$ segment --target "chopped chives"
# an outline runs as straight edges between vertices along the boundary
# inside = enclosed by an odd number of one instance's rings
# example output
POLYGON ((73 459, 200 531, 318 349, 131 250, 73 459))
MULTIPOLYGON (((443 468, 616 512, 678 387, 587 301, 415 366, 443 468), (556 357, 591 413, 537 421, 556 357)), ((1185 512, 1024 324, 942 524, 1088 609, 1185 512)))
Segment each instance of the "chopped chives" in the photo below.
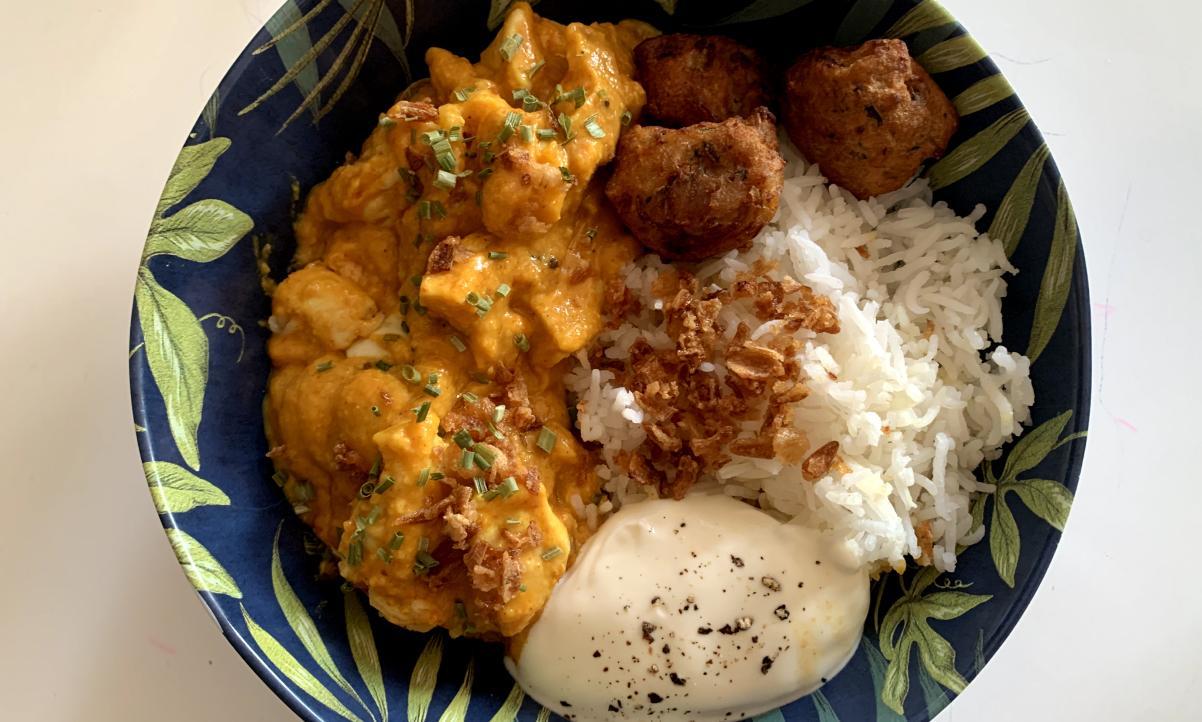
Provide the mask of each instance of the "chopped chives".
POLYGON ((542 107, 543 103, 535 96, 530 93, 522 98, 522 106, 524 111, 529 112, 533 112, 542 107))
POLYGON ((564 182, 569 184, 574 183, 575 177, 566 166, 561 166, 559 169, 564 182))
POLYGON ((463 141, 462 129, 461 126, 452 126, 447 135, 447 139, 452 142, 459 142, 463 141))
POLYGON ((527 590, 527 586, 525 583, 521 583, 518 588, 520 592, 526 592, 527 590))
POLYGON ((283 472, 277 470, 272 476, 273 481, 280 487, 284 486, 287 480, 287 475, 283 472))
POLYGON ((492 251, 488 253, 488 258, 491 260, 505 260, 508 256, 508 254, 504 252, 492 251))
POLYGON ((403 333, 406 335, 410 334, 410 329, 409 325, 407 321, 402 321, 401 326, 403 333))
MULTIPOLYGON (((412 284, 416 287, 420 288, 422 280, 422 274, 416 274, 409 279, 412 284)), ((433 205, 439 202, 435 201, 433 205)))
POLYGON ((479 402, 479 396, 473 393, 465 391, 459 394, 459 398, 460 398, 469 403, 474 404, 479 402))
POLYGON ((511 476, 504 478, 498 488, 500 491, 501 496, 507 498, 517 492, 519 488, 516 479, 511 476))
POLYGON ((462 340, 456 335, 451 335, 448 339, 450 343, 456 350, 456 351, 461 353, 466 351, 466 346, 462 340))
POLYGON ((365 526, 369 526, 377 521, 381 512, 381 507, 378 505, 373 505, 368 515, 365 520, 365 526))
POLYGON ((508 525, 515 526, 520 524, 520 520, 514 517, 509 517, 504 521, 508 525))
POLYGON ((427 552, 429 548, 429 541, 428 537, 423 536, 419 538, 418 547, 419 552, 427 552))
POLYGON ((541 70, 545 63, 545 60, 541 59, 535 63, 528 72, 527 75, 528 78, 533 78, 533 76, 541 70))
POLYGON ((401 367, 401 375, 402 379, 409 383, 414 384, 420 383, 421 379, 421 375, 413 365, 406 364, 401 367))
POLYGON ((466 469, 471 469, 475 464, 476 457, 475 452, 469 449, 463 449, 461 456, 461 466, 466 469))
POLYGON ((379 494, 383 493, 393 486, 395 483, 395 477, 386 474, 376 487, 374 493, 379 494))
POLYGON ((514 342, 518 349, 523 352, 528 352, 530 349, 530 343, 528 337, 523 332, 518 334, 514 335, 514 342))
POLYGON ((404 541, 405 537, 403 532, 397 531, 390 540, 388 545, 390 549, 394 551, 400 548, 404 541))
POLYGON ((499 48, 499 53, 505 61, 509 61, 520 47, 523 41, 522 35, 515 33, 503 41, 499 48))
POLYGON ((396 125, 396 121, 394 119, 382 114, 378 117, 378 125, 382 127, 390 127, 396 125))
POLYGON ((431 405, 429 401, 425 401, 419 406, 414 408, 413 410, 416 415, 416 422, 420 423, 426 420, 431 405))
POLYGON ((589 240, 593 240, 597 234, 598 228, 592 227, 585 231, 586 236, 589 240))
POLYGON ((482 180, 492 174, 494 170, 492 167, 487 167, 482 169, 477 173, 477 177, 482 180))
POLYGON ((532 125, 526 124, 521 124, 519 127, 520 131, 520 135, 523 141, 528 142, 532 141, 534 137, 532 125))
POLYGON ((372 414, 377 417, 381 415, 381 410, 378 405, 373 405, 369 408, 372 414))
POLYGON ((574 136, 572 129, 572 125, 571 118, 564 113, 560 112, 557 117, 557 120, 565 135, 565 142, 571 140, 574 136))
POLYGON ((480 300, 480 296, 474 291, 469 291, 465 298, 465 302, 470 305, 476 305, 480 300))
POLYGON ((536 135, 539 140, 545 141, 554 139, 556 134, 555 130, 551 128, 540 128, 536 130, 536 135))
POLYGON ((492 421, 499 424, 503 419, 505 415, 506 411, 506 405, 497 405, 494 409, 492 415, 492 421))
POLYGON ((620 121, 622 126, 627 126, 631 123, 632 119, 632 115, 630 111, 626 110, 621 114, 620 121))
POLYGON ((346 560, 349 565, 355 566, 362 562, 362 539, 356 538, 349 543, 347 553, 346 560))
POLYGON ((361 485, 358 491, 359 498, 369 498, 376 492, 377 486, 373 481, 367 481, 361 485))
POLYGON ((428 395, 434 397, 438 397, 441 393, 441 389, 437 386, 432 384, 428 384, 423 388, 423 392, 428 395))
POLYGON ((557 546, 548 549, 541 554, 542 559, 546 560, 550 560, 556 558, 562 554, 562 549, 557 546))
POLYGON ((415 575, 424 575, 439 565, 439 562, 435 559, 426 551, 420 551, 416 554, 413 571, 415 575))
POLYGON ((440 378, 439 373, 435 372, 431 372, 427 378, 427 383, 433 385, 437 385, 440 378))
POLYGON ((584 125, 585 130, 594 138, 601 138, 605 137, 605 133, 598 122, 595 114, 585 120, 584 125))
POLYGON ((383 360, 379 360, 375 362, 375 367, 380 370, 386 372, 390 370, 394 365, 383 360))
POLYGON ((322 373, 330 370, 334 367, 334 363, 330 361, 326 361, 319 363, 316 367, 316 372, 322 373))
POLYGON ((470 377, 474 382, 482 384, 487 384, 491 383, 491 379, 486 375, 480 372, 471 372, 470 377))
POLYGON ((424 132, 420 135, 421 142, 427 145, 432 145, 440 140, 444 138, 444 132, 441 130, 434 130, 430 131, 424 132))
POLYGON ((431 475, 429 467, 424 467, 419 473, 415 483, 419 487, 424 487, 431 475))
POLYGON ((482 495, 488 492, 487 481, 482 477, 474 477, 473 482, 476 490, 478 494, 482 495))
MULTIPOLYGON (((505 118, 502 127, 497 136, 497 142, 505 142, 514 132, 520 123, 521 115, 515 111, 509 111, 505 118)), ((486 160, 488 154, 486 152, 486 160)))
POLYGON ((536 445, 542 450, 547 453, 551 453, 555 446, 557 439, 556 433, 545 427, 540 429, 536 442, 536 445))
POLYGON ((378 558, 386 564, 390 564, 393 560, 392 555, 389 550, 383 547, 376 548, 376 554, 378 558))
POLYGON ((462 449, 468 449, 472 447, 474 441, 470 433, 465 429, 461 429, 452 436, 452 440, 462 449))
MULTIPOLYGON (((431 201, 431 211, 434 217, 440 219, 447 217, 447 211, 440 201, 434 200, 436 201, 431 201)), ((420 276, 416 276, 419 279, 416 285, 420 285, 420 276)))
POLYGON ((508 284, 502 283, 497 288, 495 292, 498 296, 504 297, 508 296, 511 291, 511 288, 508 284))
POLYGON ((454 188, 458 177, 453 173, 440 169, 437 173, 433 183, 437 187, 446 190, 450 190, 454 188))
POLYGON ((369 478, 374 479, 378 478, 382 461, 382 456, 378 453, 369 472, 369 478))
POLYGON ((467 86, 459 89, 454 92, 454 96, 458 102, 465 102, 476 90, 475 85, 471 86, 467 86))
MULTIPOLYGON (((481 469, 487 471, 491 466, 497 455, 488 447, 481 444, 475 444, 473 453, 473 463, 481 469)), ((465 455, 469 452, 464 451, 465 455)))
POLYGON ((430 479, 435 480, 441 480, 445 478, 445 476, 442 472, 438 471, 432 471, 430 474, 430 479))
POLYGON ((430 201, 422 200, 417 203, 417 211, 419 219, 426 220, 432 217, 430 201))
POLYGON ((504 436, 499 430, 496 426, 495 423, 490 421, 489 424, 490 431, 496 439, 500 440, 504 440, 504 436))
POLYGON ((511 95, 513 100, 518 101, 523 99, 530 94, 529 89, 525 88, 516 88, 512 90, 511 95))

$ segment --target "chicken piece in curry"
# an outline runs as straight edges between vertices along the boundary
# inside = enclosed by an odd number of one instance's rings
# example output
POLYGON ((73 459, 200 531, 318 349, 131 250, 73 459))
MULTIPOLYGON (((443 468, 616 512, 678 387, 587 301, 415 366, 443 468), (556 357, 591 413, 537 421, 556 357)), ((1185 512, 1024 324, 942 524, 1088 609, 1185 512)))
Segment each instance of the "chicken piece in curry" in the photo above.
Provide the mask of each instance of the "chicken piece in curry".
POLYGON ((596 170, 612 158, 620 132, 643 109, 644 91, 634 79, 633 48, 656 32, 641 22, 561 25, 538 17, 519 2, 476 64, 438 48, 426 53, 431 78, 383 114, 360 151, 311 192, 296 224, 296 269, 274 291, 269 348, 273 366, 265 408, 272 458, 293 507, 339 558, 339 570, 388 620, 417 631, 445 626, 453 635, 513 636, 532 622, 589 529, 573 512, 575 496, 588 502, 599 492, 592 459, 572 434, 561 377, 568 357, 585 346, 602 327, 606 288, 639 249, 608 207, 596 170))

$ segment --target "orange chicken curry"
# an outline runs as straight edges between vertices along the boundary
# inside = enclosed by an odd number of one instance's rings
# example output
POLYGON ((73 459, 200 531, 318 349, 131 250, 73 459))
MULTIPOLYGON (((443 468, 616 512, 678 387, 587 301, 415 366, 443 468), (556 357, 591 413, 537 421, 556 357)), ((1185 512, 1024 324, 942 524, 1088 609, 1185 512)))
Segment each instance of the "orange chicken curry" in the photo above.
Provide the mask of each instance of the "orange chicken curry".
POLYGON ((431 75, 385 112, 359 153, 312 190, 297 224, 295 270, 274 291, 269 349, 273 365, 265 411, 276 476, 297 512, 337 554, 341 575, 367 592, 372 604, 391 622, 419 631, 445 626, 453 635, 514 636, 534 620, 589 528, 573 511, 573 496, 590 501, 599 490, 590 456, 572 434, 562 381, 569 357, 601 330, 606 291, 639 248, 605 204, 597 169, 613 157, 619 134, 644 105, 644 91, 633 78, 633 47, 656 32, 642 23, 561 25, 538 17, 520 2, 477 64, 437 48, 426 53, 431 75))

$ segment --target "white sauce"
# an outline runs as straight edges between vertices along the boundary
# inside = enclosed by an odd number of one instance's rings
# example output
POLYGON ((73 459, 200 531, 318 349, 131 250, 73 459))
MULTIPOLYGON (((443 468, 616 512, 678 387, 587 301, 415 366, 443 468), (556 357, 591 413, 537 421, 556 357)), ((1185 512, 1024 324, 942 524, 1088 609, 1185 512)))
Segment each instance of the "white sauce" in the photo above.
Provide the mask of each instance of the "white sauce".
POLYGON ((512 674, 535 700, 577 722, 620 719, 733 720, 767 711, 812 692, 841 670, 857 647, 869 603, 868 576, 837 541, 806 527, 782 524, 760 510, 726 496, 691 496, 679 501, 650 501, 626 506, 602 525, 554 590, 539 620, 531 628, 517 662, 505 659, 512 674))

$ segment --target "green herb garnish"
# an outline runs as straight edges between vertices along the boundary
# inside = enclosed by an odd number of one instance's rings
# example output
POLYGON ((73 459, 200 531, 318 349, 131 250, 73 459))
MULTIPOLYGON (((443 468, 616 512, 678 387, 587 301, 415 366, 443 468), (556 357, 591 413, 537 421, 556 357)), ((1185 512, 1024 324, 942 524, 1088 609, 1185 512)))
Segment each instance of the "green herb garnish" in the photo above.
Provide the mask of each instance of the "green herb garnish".
POLYGON ((464 102, 475 92, 476 88, 473 84, 473 86, 467 86, 454 91, 454 96, 458 102, 464 102))
POLYGON ((377 360, 374 365, 379 370, 386 372, 390 370, 394 365, 383 360, 377 360))
POLYGON ((562 549, 557 546, 548 549, 541 554, 541 558, 544 560, 550 560, 556 558, 562 554, 562 549))
POLYGON ((315 368, 316 372, 323 373, 330 370, 334 367, 334 363, 330 361, 325 361, 318 364, 315 368))
POLYGON ((469 449, 473 446, 474 441, 470 433, 465 429, 461 429, 452 436, 452 440, 462 449, 469 449))
POLYGON ((588 117, 583 124, 586 131, 594 138, 601 138, 605 137, 605 133, 597 121, 597 117, 595 114, 588 117))
POLYGON ((536 446, 547 453, 551 453, 555 446, 557 439, 556 433, 545 427, 540 429, 536 442, 536 446))
POLYGON ((376 487, 374 491, 375 494, 382 494, 395 484, 395 477, 389 475, 385 475, 376 487))
MULTIPOLYGON (((521 115, 515 111, 509 111, 505 118, 502 127, 497 136, 497 142, 502 143, 509 139, 508 138, 512 136, 521 121, 521 115)), ((488 154, 486 152, 486 161, 488 154)))
POLYGON ((505 61, 509 61, 520 47, 523 41, 523 37, 519 34, 516 33, 506 38, 499 47, 499 53, 505 61))
POLYGON ((530 343, 528 337, 523 332, 518 334, 514 335, 514 342, 516 347, 523 352, 528 352, 530 349, 530 343))
POLYGON ((455 187, 457 179, 456 174, 440 169, 437 173, 433 183, 437 187, 446 190, 451 190, 455 187))
POLYGON ((431 405, 429 401, 425 401, 419 406, 414 408, 413 410, 416 416, 416 422, 420 423, 426 420, 431 405))
POLYGON ((461 353, 465 352, 467 347, 464 343, 459 337, 455 335, 451 335, 448 340, 451 345, 455 348, 457 352, 461 353))

